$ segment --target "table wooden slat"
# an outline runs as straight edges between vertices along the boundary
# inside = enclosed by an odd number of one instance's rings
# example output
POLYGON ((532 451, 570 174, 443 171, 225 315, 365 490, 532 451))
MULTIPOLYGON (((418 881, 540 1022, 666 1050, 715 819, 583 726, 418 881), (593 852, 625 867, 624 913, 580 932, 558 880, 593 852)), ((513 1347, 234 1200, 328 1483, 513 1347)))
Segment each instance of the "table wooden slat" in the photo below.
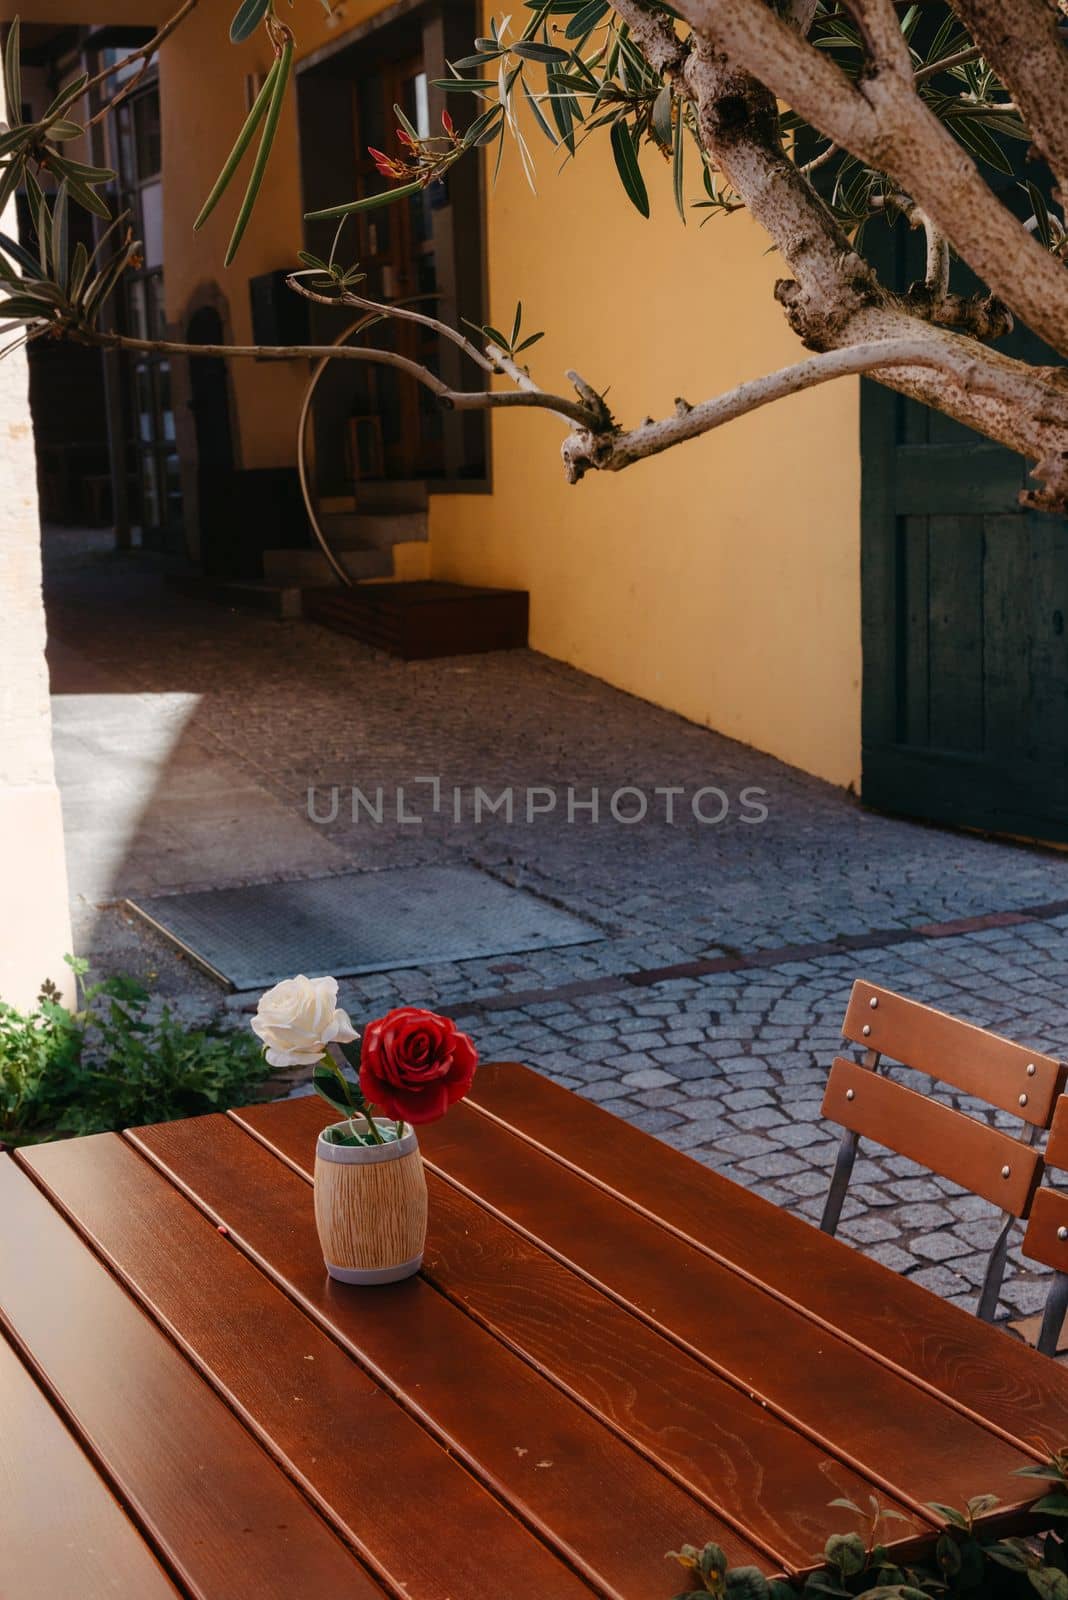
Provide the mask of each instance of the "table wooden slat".
MULTIPOLYGON (((397 1592, 424 1600, 485 1600, 487 1564, 525 1573, 531 1591, 548 1600, 577 1600, 589 1591, 389 1397, 169 1181, 118 1135, 108 1134, 24 1151, 21 1157, 112 1267, 342 1532, 397 1592)), ((396 1308, 390 1338, 400 1357, 409 1344, 434 1356, 433 1332, 402 1312, 410 1299, 403 1285, 379 1296, 379 1303, 396 1308)), ((269 1170, 259 1173, 249 1195, 269 1201, 272 1185, 290 1178, 310 1216, 310 1193, 281 1163, 261 1151, 269 1170)), ((220 1172, 233 1154, 216 1137, 224 1118, 183 1124, 197 1130, 220 1172)), ((466 1362, 464 1399, 483 1381, 477 1363, 466 1362)), ((322 1286, 326 1278, 317 1247, 310 1259, 322 1286)), ((358 1301, 372 1315, 375 1295, 365 1291, 358 1301)))
MULTIPOLYGON (((1026 1460, 1017 1448, 983 1428, 784 1301, 774 1299, 755 1283, 701 1252, 488 1117, 460 1107, 446 1119, 419 1131, 425 1156, 434 1167, 657 1326, 812 1431, 912 1505, 935 1499, 957 1503, 972 1495, 990 1491, 1012 1506, 1026 1499, 1026 1481, 1012 1475, 1026 1460)), ((884 1269, 883 1293, 891 1298, 897 1280, 884 1269)), ((764 1226, 773 1228, 781 1215, 768 1206, 764 1226)), ((848 1246, 835 1245, 850 1260, 848 1246)))
POLYGON ((35 1594, 51 1600, 178 1600, 179 1593, 89 1460, 4 1337, 0 1333, 0 1595, 35 1594))
MULTIPOLYGON (((103 1267, 24 1172, 7 1156, 0 1158, 0 1320, 103 1471, 185 1588, 199 1600, 291 1600, 298 1594, 330 1596, 332 1600, 375 1600, 381 1590, 182 1356, 103 1267)), ((31 1570, 12 1589, 13 1600, 25 1600, 42 1593, 31 1570)), ((73 1143, 56 1147, 61 1154, 79 1148, 73 1143)))
MULTIPOLYGON (((323 1271, 309 1184, 242 1128, 227 1119, 211 1118, 138 1130, 129 1136, 177 1181, 321 1324, 328 1329, 458 1455, 603 1592, 631 1600, 648 1600, 671 1591, 672 1577, 664 1552, 697 1535, 719 1538, 735 1562, 777 1570, 782 1558, 768 1558, 503 1346, 461 1310, 418 1278, 381 1292, 332 1286, 323 1271), (611 1494, 612 1515, 604 1516, 606 1492, 611 1494)), ((472 1539, 469 1525, 457 1519, 476 1551, 484 1597, 487 1537, 472 1539)), ((303 1143, 313 1153, 316 1130, 303 1143)), ((393 1484, 383 1485, 387 1499, 397 1493, 393 1484)), ((365 1514, 374 1519, 373 1505, 365 1502, 365 1514)))
POLYGON ((840 1243, 667 1146, 652 1141, 626 1123, 520 1065, 508 1063, 479 1068, 471 1109, 500 1118, 523 1139, 538 1143, 558 1161, 571 1164, 636 1208, 642 1208, 742 1271, 748 1272, 861 1344, 1005 1432, 1033 1454, 1041 1454, 1035 1440, 1068 1438, 1068 1373, 1034 1351, 840 1243))
MULTIPOLYGON (((432 1173, 428 1175, 431 1200, 425 1275, 516 1349, 709 1501, 726 1505, 755 1538, 790 1565, 804 1567, 819 1559, 828 1530, 828 1501, 838 1496, 866 1502, 875 1485, 827 1454, 766 1409, 670 1343, 582 1279, 432 1173)), ((307 1174, 312 1172, 315 1134, 333 1117, 319 1099, 307 1099, 245 1109, 234 1115, 307 1174)), ((193 1159, 196 1191, 220 1215, 219 1192, 228 1184, 198 1152, 180 1125, 167 1125, 135 1134, 188 1183, 193 1159)), ((250 1201, 243 1206, 241 1228, 253 1227, 269 1242, 269 1228, 250 1201)), ((895 1535, 918 1534, 925 1525, 917 1518, 894 1524, 895 1535)))

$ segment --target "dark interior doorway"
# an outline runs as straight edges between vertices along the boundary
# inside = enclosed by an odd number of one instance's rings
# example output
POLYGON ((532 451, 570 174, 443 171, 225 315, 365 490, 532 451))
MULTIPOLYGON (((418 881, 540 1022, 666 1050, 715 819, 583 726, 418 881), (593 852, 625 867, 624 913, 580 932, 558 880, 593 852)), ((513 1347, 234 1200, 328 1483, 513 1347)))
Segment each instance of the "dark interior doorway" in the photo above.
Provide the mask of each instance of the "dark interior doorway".
MULTIPOLYGON (((433 4, 409 8, 380 26, 368 24, 304 64, 297 81, 304 206, 309 211, 387 187, 367 153, 367 147, 396 150, 397 104, 421 134, 438 129, 447 98, 432 82, 447 75, 447 61, 468 53, 476 28, 475 8, 464 0, 457 4, 433 4)), ((423 480, 431 489, 468 488, 487 479, 488 433, 483 415, 446 413, 417 384, 385 368, 335 363, 318 386, 314 422, 316 477, 320 495, 358 495, 359 483, 376 480, 423 480)), ((483 247, 481 178, 477 162, 460 163, 445 182, 403 204, 359 215, 342 232, 337 254, 348 263, 360 261, 370 296, 389 301, 410 301, 455 326, 483 319, 483 247)), ((449 342, 410 324, 376 325, 366 337, 422 362, 457 387, 477 385, 478 373, 449 342)), ((354 313, 312 306, 312 338, 327 343, 354 320, 354 313)), ((337 223, 306 223, 306 248, 325 258, 330 252, 337 223)), ((460 125, 464 120, 453 99, 449 109, 460 125)))
MULTIPOLYGON (((1068 843, 1068 519, 1021 508, 1018 496, 1030 483, 1026 460, 929 408, 865 380, 862 386, 863 799, 879 807, 937 822, 1068 843)), ((904 225, 882 233, 880 267, 886 281, 901 288, 922 275, 922 241, 904 225)), ((1058 358, 1020 326, 996 348, 1029 361, 1052 363, 1058 358)), ((963 269, 955 268, 954 286, 968 293, 977 285, 963 269)), ((1002 180, 1005 204, 1019 208, 1020 189, 1002 180)))
MULTIPOLYGON (((108 527, 115 522, 110 464, 107 396, 101 351, 64 340, 36 339, 27 346, 30 402, 34 425, 40 510, 43 523, 71 526, 108 527)), ((80 243, 91 253, 95 243, 91 217, 78 206, 69 209, 70 246, 80 243)), ((36 252, 37 244, 24 194, 18 197, 19 234, 24 247, 36 252)))
MULTIPOLYGON (((234 455, 230 408, 229 379, 224 359, 217 357, 202 357, 189 361, 190 409, 194 422, 197 456, 197 522, 199 530, 201 565, 206 574, 217 576, 228 575, 240 569, 241 563, 234 545, 234 455)), ((206 305, 193 314, 186 329, 186 341, 198 345, 226 343, 222 320, 216 308, 206 305)))
MULTIPOLYGON (((408 479, 441 477, 445 470, 443 412, 427 391, 389 368, 368 366, 355 372, 354 412, 349 422, 349 460, 356 478, 378 475, 408 479)), ((443 184, 399 204, 357 216, 350 236, 368 276, 368 291, 377 298, 413 303, 416 308, 437 316, 443 290, 438 269, 434 213, 449 201, 443 184)), ((368 148, 393 144, 397 119, 393 107, 398 104, 422 137, 431 133, 428 78, 421 52, 364 68, 354 84, 357 196, 375 193, 389 187, 368 155, 368 148)), ((436 371, 440 368, 439 339, 417 324, 401 322, 373 329, 374 340, 436 371)))

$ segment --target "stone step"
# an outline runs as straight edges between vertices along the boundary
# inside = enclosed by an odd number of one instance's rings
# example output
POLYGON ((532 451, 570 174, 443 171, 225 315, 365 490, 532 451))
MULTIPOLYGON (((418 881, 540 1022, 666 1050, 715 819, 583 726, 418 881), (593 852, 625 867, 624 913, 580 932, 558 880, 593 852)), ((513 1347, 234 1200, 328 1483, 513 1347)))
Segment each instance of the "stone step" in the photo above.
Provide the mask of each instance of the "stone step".
MULTIPOLYGON (((300 588, 335 583, 337 579, 324 554, 319 549, 275 549, 262 552, 264 581, 269 585, 300 588)), ((392 559, 388 548, 365 547, 360 549, 338 550, 338 557, 351 578, 359 579, 392 575, 392 559)))
POLYGON ((294 585, 188 576, 168 577, 168 583, 191 599, 204 599, 235 608, 255 611, 284 620, 299 619, 303 614, 301 587, 294 585))
POLYGON ((529 599, 527 592, 482 588, 437 581, 366 583, 353 588, 307 589, 303 595, 304 617, 404 659, 413 660, 526 647, 527 642, 529 599))
POLYGON ((320 513, 365 511, 370 512, 393 511, 399 512, 425 510, 428 503, 428 490, 425 480, 383 480, 361 480, 355 486, 354 493, 349 495, 323 496, 319 502, 320 513))
POLYGON ((370 547, 388 549, 397 543, 423 541, 428 538, 427 512, 419 511, 377 513, 347 512, 320 512, 320 523, 324 534, 332 547, 338 550, 354 550, 370 547))

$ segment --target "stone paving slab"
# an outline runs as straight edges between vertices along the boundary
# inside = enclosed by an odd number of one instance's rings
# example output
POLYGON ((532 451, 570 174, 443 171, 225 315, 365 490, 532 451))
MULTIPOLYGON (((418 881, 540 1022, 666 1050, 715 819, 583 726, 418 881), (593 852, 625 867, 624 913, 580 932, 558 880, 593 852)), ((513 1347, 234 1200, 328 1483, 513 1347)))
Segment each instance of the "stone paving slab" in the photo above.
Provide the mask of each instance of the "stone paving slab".
MULTIPOLYGON (((1064 855, 927 827, 867 812, 849 795, 530 651, 404 664, 323 630, 180 600, 141 557, 116 558, 73 536, 53 544, 48 589, 57 694, 101 697, 99 730, 83 715, 73 735, 96 753, 64 780, 92 870, 74 904, 78 945, 99 967, 139 971, 191 1019, 220 1005, 219 990, 113 904, 147 875, 173 889, 429 863, 468 862, 596 922, 604 937, 589 946, 374 974, 343 985, 343 1000, 358 1022, 400 1002, 432 1005, 462 1019, 486 1058, 522 1059, 788 1209, 819 1217, 837 1138, 820 1117, 821 1094, 853 977, 864 976, 1052 1053, 1068 1052, 1068 860, 1064 855), (697 820, 692 797, 715 788, 728 796, 728 815, 717 825, 697 820), (476 813, 475 791, 514 790, 513 819, 476 813), (122 794, 135 764, 139 806, 93 808, 102 790, 122 794), (624 789, 620 813, 647 800, 643 821, 616 821, 605 807, 624 789), (383 790, 381 823, 350 803, 353 786, 372 801, 383 790), (136 708, 136 729, 122 748, 125 705, 136 708), (600 820, 580 809, 598 789, 600 820), (750 821, 756 789, 767 820, 750 821), (664 790, 677 790, 671 822, 664 790)), ((990 1206, 874 1148, 858 1161, 840 1232, 850 1243, 963 1305, 974 1306, 994 1225, 990 1206)), ((1020 1316, 1038 1309, 1046 1285, 1014 1249, 1001 1312, 1020 1316)), ((238 1016, 255 1006, 255 995, 225 1002, 238 1016)))

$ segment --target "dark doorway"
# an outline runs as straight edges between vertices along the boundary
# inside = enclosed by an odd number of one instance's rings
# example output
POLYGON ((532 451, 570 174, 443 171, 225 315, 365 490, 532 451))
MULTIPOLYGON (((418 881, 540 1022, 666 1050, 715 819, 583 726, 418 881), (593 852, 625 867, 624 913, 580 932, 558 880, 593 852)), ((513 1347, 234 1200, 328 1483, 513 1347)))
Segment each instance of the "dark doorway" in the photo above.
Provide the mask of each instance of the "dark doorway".
MULTIPOLYGON (((937 821, 1053 841, 1068 841, 1068 520, 1021 509, 1017 497, 1028 481, 1026 461, 940 414, 866 381, 862 387, 863 799, 877 807, 937 821)), ((901 225, 884 233, 883 280, 902 288, 923 273, 918 235, 901 225)), ((997 348, 1031 360, 1053 362, 1057 359, 1026 329, 997 342, 997 348)), ((1005 201, 1013 204, 1020 191, 1002 179, 1005 201)), ((962 271, 959 287, 974 288, 962 271)))
MULTIPOLYGON (((229 380, 224 359, 217 357, 200 357, 189 361, 190 407, 194 422, 197 456, 197 521, 199 529, 201 564, 205 573, 215 576, 230 575, 242 565, 233 549, 234 454, 230 410, 229 380)), ((220 314, 212 307, 202 307, 191 317, 186 332, 187 342, 200 345, 225 343, 224 330, 220 314)))
MULTIPOLYGON (((355 410, 349 424, 349 458, 354 477, 437 478, 445 473, 443 412, 427 391, 389 368, 368 366, 356 374, 355 410)), ((358 215, 352 235, 360 261, 368 273, 370 293, 379 298, 411 303, 429 314, 438 315, 441 296, 434 226, 434 206, 448 203, 443 184, 397 205, 358 215)), ((393 107, 398 104, 422 138, 430 133, 429 84, 421 54, 414 54, 364 71, 354 84, 357 192, 358 197, 388 188, 366 151, 393 144, 397 119, 393 107)), ((374 340, 436 371, 440 365, 437 336, 416 324, 401 322, 374 329, 374 340)))
MULTIPOLYGON (((115 522, 109 453, 108 412, 102 352, 64 340, 36 339, 27 346, 30 404, 33 415, 41 518, 45 523, 107 528, 115 522)), ((74 204, 69 209, 70 246, 81 243, 89 253, 95 248, 91 216, 74 204)), ((24 195, 18 197, 19 232, 24 247, 36 253, 37 242, 24 195)))
MULTIPOLYGON (((120 330, 141 338, 158 339, 165 335, 163 284, 163 202, 161 124, 158 80, 152 80, 109 115, 106 122, 110 161, 117 171, 120 206, 131 213, 132 224, 144 244, 141 266, 124 274, 116 307, 120 330)), ((171 362, 165 355, 144 352, 123 365, 127 388, 125 408, 129 421, 125 458, 137 491, 143 544, 171 555, 185 555, 179 468, 173 408, 171 362)))
MULTIPOLYGON (((304 65, 297 81, 304 200, 308 211, 386 188, 366 148, 396 149, 397 104, 421 134, 438 129, 446 98, 432 82, 447 75, 447 62, 468 52, 477 26, 474 7, 461 3, 409 8, 380 26, 366 25, 304 65)), ((316 479, 320 495, 358 495, 360 484, 376 480, 420 480, 433 490, 485 482, 487 471, 487 431, 483 415, 444 413, 424 388, 386 368, 337 363, 325 374, 317 392, 314 421, 316 479)), ((367 294, 384 301, 409 302, 455 326, 482 319, 482 204, 479 166, 460 162, 447 181, 403 204, 358 215, 342 231, 337 253, 347 264, 357 260, 368 275, 367 294)), ((376 325, 365 337, 417 360, 457 387, 476 386, 479 375, 452 345, 425 329, 400 322, 376 325)), ((328 343, 354 320, 354 313, 312 307, 313 339, 328 343)), ((307 248, 324 258, 331 251, 336 223, 306 224, 307 248)), ((461 126, 465 118, 453 103, 450 108, 461 126)))

